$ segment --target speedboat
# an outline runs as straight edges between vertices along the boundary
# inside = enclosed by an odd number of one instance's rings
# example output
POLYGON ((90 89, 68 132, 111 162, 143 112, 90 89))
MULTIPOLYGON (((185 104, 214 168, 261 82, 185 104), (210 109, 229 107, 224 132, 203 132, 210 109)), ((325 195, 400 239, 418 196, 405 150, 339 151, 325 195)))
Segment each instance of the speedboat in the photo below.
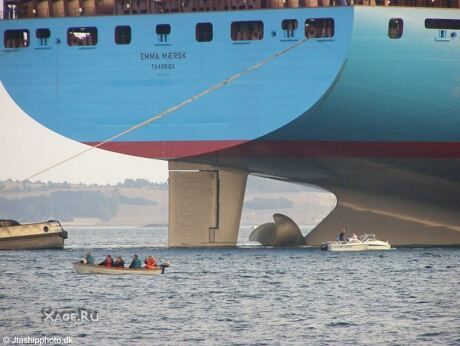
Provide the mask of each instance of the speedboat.
POLYGON ((358 238, 356 235, 346 240, 342 241, 328 241, 322 244, 321 245, 321 249, 327 251, 356 251, 379 250, 391 250, 391 245, 387 242, 376 239, 375 234, 367 234, 365 233, 358 238))
POLYGON ((369 245, 362 242, 358 239, 356 238, 351 238, 351 239, 344 241, 329 241, 322 244, 321 245, 321 249, 327 251, 335 251, 339 252, 352 251, 363 251, 368 250, 369 245))
POLYGON ((367 234, 365 233, 359 237, 360 241, 364 244, 368 244, 368 250, 391 250, 391 246, 388 241, 383 241, 376 239, 376 235, 374 234, 367 234))
POLYGON ((79 262, 73 262, 73 267, 76 272, 80 274, 98 274, 121 275, 127 274, 144 275, 153 275, 164 274, 165 268, 169 267, 169 263, 163 263, 159 265, 152 269, 140 268, 132 268, 112 267, 108 267, 99 265, 83 263, 79 262))

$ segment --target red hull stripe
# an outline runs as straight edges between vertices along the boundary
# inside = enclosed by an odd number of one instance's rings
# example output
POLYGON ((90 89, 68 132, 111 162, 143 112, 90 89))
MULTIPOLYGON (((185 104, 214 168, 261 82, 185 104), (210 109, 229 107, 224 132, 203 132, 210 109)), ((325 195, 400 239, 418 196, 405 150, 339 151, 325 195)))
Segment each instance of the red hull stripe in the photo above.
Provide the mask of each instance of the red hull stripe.
MULTIPOLYGON (((247 141, 164 141, 160 142, 144 141, 138 141, 134 142, 111 142, 104 144, 100 147, 102 149, 135 156, 150 158, 168 159, 173 158, 181 158, 195 156, 217 151, 218 151, 245 143, 247 141)), ((98 142, 86 142, 84 143, 92 146, 98 144, 98 142)))
MULTIPOLYGON (((378 142, 320 141, 259 141, 255 142, 237 141, 170 141, 166 142, 112 142, 104 144, 101 148, 112 151, 142 157, 166 159, 187 157, 206 154, 221 151, 221 155, 227 156, 246 157, 303 158, 438 158, 460 158, 460 142, 378 142)), ((94 145, 98 143, 92 142, 85 144, 94 145)))

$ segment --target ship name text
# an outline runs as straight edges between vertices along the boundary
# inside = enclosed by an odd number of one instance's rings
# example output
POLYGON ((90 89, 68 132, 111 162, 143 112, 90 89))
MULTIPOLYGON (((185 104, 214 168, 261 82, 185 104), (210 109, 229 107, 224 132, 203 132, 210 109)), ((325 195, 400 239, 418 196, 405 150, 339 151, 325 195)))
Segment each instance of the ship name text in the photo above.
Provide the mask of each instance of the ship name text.
POLYGON ((151 70, 176 70, 176 65, 179 61, 183 61, 187 59, 187 54, 183 51, 174 51, 172 52, 144 52, 140 53, 140 60, 146 62, 150 62, 151 70))
POLYGON ((140 57, 141 61, 150 60, 185 60, 186 58, 186 52, 165 52, 161 53, 153 52, 145 52, 140 54, 140 57))

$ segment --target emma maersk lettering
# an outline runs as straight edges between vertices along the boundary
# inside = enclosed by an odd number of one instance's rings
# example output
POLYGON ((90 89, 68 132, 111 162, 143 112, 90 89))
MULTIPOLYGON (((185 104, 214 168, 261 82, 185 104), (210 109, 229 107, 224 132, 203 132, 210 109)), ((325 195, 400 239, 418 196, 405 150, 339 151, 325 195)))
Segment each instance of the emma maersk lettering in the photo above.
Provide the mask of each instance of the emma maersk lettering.
POLYGON ((185 60, 186 58, 186 52, 165 52, 161 53, 153 52, 143 52, 145 53, 140 53, 140 59, 141 61, 150 60, 185 60))

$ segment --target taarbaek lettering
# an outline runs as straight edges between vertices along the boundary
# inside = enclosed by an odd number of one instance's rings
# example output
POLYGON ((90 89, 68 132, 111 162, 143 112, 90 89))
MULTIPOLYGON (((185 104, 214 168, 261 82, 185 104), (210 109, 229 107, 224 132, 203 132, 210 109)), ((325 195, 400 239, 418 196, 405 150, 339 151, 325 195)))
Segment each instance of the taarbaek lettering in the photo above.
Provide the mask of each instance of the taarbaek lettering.
POLYGON ((152 69, 157 70, 174 70, 175 68, 175 64, 169 64, 164 63, 160 64, 152 64, 152 69))

